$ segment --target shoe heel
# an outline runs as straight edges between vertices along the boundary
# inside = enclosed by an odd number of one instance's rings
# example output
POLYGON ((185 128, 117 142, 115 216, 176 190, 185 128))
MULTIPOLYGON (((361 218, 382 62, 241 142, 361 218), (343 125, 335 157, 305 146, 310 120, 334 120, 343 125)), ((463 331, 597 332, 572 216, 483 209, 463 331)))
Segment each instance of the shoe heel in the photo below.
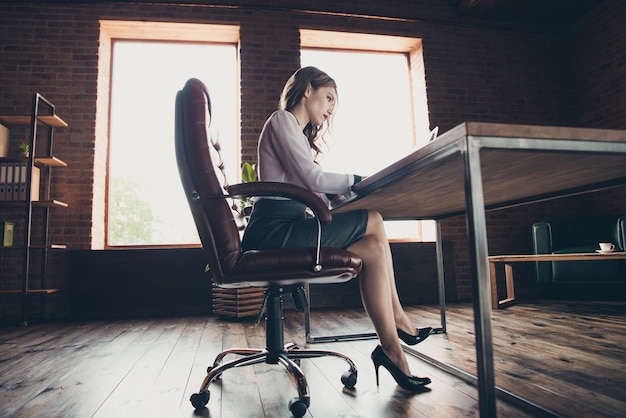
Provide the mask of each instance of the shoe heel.
POLYGON ((384 352, 380 345, 372 352, 371 356, 375 369, 377 386, 379 386, 379 366, 383 366, 392 376, 396 383, 404 389, 415 391, 421 391, 425 385, 431 383, 430 379, 426 377, 422 378, 414 376, 407 375, 402 372, 397 365, 392 362, 384 352))
POLYGON ((379 385, 379 368, 380 364, 376 364, 376 362, 374 362, 375 372, 377 388, 379 385))

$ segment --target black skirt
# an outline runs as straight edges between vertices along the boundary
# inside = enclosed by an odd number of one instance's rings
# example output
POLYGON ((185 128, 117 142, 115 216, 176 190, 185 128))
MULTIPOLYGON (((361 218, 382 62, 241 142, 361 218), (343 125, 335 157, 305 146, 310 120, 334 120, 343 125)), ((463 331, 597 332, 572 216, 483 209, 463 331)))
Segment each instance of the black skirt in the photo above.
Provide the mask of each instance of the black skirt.
MULTIPOLYGON (((256 249, 302 248, 317 247, 318 224, 316 219, 307 215, 305 205, 292 200, 260 199, 255 204, 245 231, 241 247, 245 251, 256 249)), ((321 246, 325 247, 340 248, 345 249, 364 236, 367 227, 368 213, 365 209, 334 214, 331 223, 322 227, 321 246)))

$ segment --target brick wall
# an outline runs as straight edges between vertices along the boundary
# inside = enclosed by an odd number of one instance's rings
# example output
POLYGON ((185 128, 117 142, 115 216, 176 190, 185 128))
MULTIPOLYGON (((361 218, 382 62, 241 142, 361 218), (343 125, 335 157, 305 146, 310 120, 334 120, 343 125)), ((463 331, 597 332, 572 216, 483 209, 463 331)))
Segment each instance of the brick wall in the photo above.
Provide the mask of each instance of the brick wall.
MULTIPOLYGON (((519 123, 568 125, 599 128, 626 129, 626 115, 624 104, 626 100, 626 38, 622 33, 626 23, 626 1, 603 1, 569 27, 564 45, 546 43, 538 51, 518 43, 511 43, 511 57, 504 57, 509 69, 502 68, 500 63, 493 69, 501 72, 498 77, 505 78, 507 73, 514 71, 510 86, 501 81, 506 103, 496 103, 501 109, 490 106, 484 112, 497 112, 484 119, 477 114, 475 119, 519 123), (541 59, 536 55, 531 63, 535 68, 528 73, 551 85, 548 99, 539 91, 541 82, 528 83, 520 71, 517 50, 525 56, 543 50, 545 54, 541 59), (549 100, 548 110, 540 104, 539 100, 549 100), (562 111, 562 120, 555 119, 555 111, 562 111), (557 98, 557 85, 565 92, 557 98), (545 65, 546 74, 540 70, 545 65)), ((488 213, 487 219, 490 254, 531 253, 531 226, 536 220, 573 218, 587 214, 626 214, 626 186, 613 189, 488 213)), ((469 254, 466 244, 465 217, 459 217, 442 222, 442 235, 454 243, 458 295, 461 300, 471 298, 469 254)), ((534 282, 534 271, 531 263, 516 266, 516 296, 537 295, 541 291, 534 282)), ((485 97, 488 103, 496 105, 495 97, 485 97)), ((494 66, 494 60, 487 59, 486 67, 494 66)), ((482 94, 489 90, 486 83, 481 86, 482 94)), ((460 113, 458 109, 447 116, 454 117, 460 113)), ((429 104, 432 112, 431 90, 429 90, 429 104)), ((540 34, 527 34, 531 39, 540 34)), ((446 102, 455 102, 451 96, 446 102)), ((427 83, 431 78, 427 71, 427 83)))
MULTIPOLYGON (((409 0, 331 2, 274 0, 261 2, 244 0, 231 3, 233 7, 197 1, 190 5, 180 5, 186 2, 121 2, 100 4, 81 2, 0 2, 0 114, 28 114, 32 92, 40 92, 57 105, 58 112, 69 124, 70 128, 57 132, 55 153, 70 164, 67 169, 57 171, 52 193, 70 203, 70 210, 53 212, 51 231, 53 241, 67 242, 73 250, 89 250, 92 244, 103 241, 103 230, 98 226, 103 215, 104 178, 94 179, 94 168, 105 161, 106 144, 95 144, 97 87, 108 80, 98 80, 99 19, 114 19, 237 24, 241 26, 241 108, 243 160, 254 160, 257 135, 266 117, 273 111, 285 80, 299 65, 299 28, 362 32, 423 38, 425 70, 431 125, 439 125, 443 132, 465 120, 494 122, 626 128, 626 117, 623 112, 625 51, 623 31, 626 8, 625 2, 605 0, 567 30, 467 20, 458 17, 448 2, 437 0, 409 0)), ((490 253, 525 250, 529 244, 529 225, 547 212, 595 210, 599 202, 611 202, 612 210, 625 211, 624 188, 614 192, 603 192, 594 197, 577 198, 497 212, 489 215, 490 253)), ((459 298, 470 297, 464 218, 446 220, 442 227, 444 239, 454 242, 459 298)), ((18 137, 27 134, 16 129, 11 135, 18 137)), ((3 299, 3 310, 9 304, 3 299)))

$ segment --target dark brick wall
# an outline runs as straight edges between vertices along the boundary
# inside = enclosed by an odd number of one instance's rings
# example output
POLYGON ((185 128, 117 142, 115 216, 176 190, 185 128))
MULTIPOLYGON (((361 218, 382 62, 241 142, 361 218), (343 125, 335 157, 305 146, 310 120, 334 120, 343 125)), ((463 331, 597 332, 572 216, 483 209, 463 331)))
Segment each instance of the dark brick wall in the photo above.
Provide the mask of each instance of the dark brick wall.
MULTIPOLYGON (((299 65, 299 28, 362 32, 423 38, 426 81, 431 125, 440 125, 442 132, 466 120, 493 122, 626 128, 624 75, 626 58, 623 31, 626 5, 623 1, 605 0, 567 28, 513 25, 460 18, 448 2, 437 0, 392 0, 384 2, 369 0, 338 2, 272 0, 232 2, 227 6, 200 0, 184 6, 182 1, 151 3, 147 1, 94 3, 88 2, 0 2, 0 114, 28 114, 32 92, 40 92, 57 105, 58 112, 70 125, 69 129, 58 131, 55 152, 70 164, 67 169, 57 171, 52 195, 61 196, 71 205, 69 211, 54 211, 51 226, 52 241, 67 242, 71 250, 88 250, 102 235, 92 214, 104 203, 94 200, 95 123, 100 19, 149 20, 181 22, 238 24, 241 28, 241 109, 243 160, 253 160, 259 131, 265 119, 274 109, 284 81, 299 65)), ((618 190, 497 212, 489 215, 490 253, 527 252, 529 245, 529 224, 550 212, 561 217, 567 212, 606 211, 626 212, 624 188, 618 190)), ((456 217, 442 224, 444 239, 452 242, 455 249, 457 288, 459 298, 471 297, 465 238, 465 219, 456 217)), ((522 291, 535 292, 531 278, 519 278, 522 291)), ((19 137, 28 133, 15 130, 11 136, 19 137)), ((8 302, 2 299, 4 313, 8 302)), ((10 152, 16 152, 14 142, 10 152)))
MULTIPOLYGON (((63 314, 75 319, 90 318, 146 317, 162 315, 205 315, 211 313, 211 298, 212 294, 210 276, 204 272, 205 261, 201 249, 196 248, 105 250, 101 251, 77 250, 71 252, 71 265, 70 282, 65 293, 55 296, 67 302, 65 312, 46 312, 50 316, 63 314)), ((402 302, 407 304, 428 303, 438 303, 438 291, 435 243, 392 243, 392 250, 399 294, 402 302)), ((311 307, 361 307, 358 279, 344 284, 311 286, 311 307)), ((455 300, 454 253, 451 243, 444 244, 446 288, 446 300, 455 300)), ((291 309, 293 305, 291 298, 285 297, 285 307, 291 309)))
MULTIPOLYGON (((569 26, 563 44, 549 42, 554 37, 528 33, 528 38, 538 40, 530 44, 520 42, 508 44, 511 57, 502 57, 508 65, 488 58, 485 66, 492 66, 502 80, 509 77, 510 85, 501 81, 502 103, 497 102, 498 91, 489 89, 488 83, 481 83, 481 91, 475 94, 484 95, 490 115, 486 119, 479 116, 470 119, 519 123, 567 125, 598 128, 626 129, 626 78, 626 38, 622 29, 626 21, 626 2, 605 0, 569 26), (518 52, 527 58, 540 51, 544 53, 527 62, 528 66, 519 67, 518 52), (548 97, 538 90, 547 87, 548 97), (548 108, 542 105, 542 100, 547 100, 548 108), (538 78, 531 82, 526 75, 538 78)), ((572 218, 588 214, 626 214, 626 186, 613 189, 488 213, 487 218, 490 254, 531 253, 531 226, 536 220, 572 218)), ((458 295, 461 300, 471 298, 469 254, 466 244, 465 217, 442 221, 442 235, 454 243, 458 295)), ((536 296, 541 291, 534 282, 532 263, 516 266, 516 296, 536 296)), ((457 110, 445 115, 454 118, 462 111, 457 110)), ((454 98, 450 97, 445 103, 453 107, 454 98)), ((432 78, 427 62, 427 82, 432 78)), ((433 108, 429 89, 429 105, 431 109, 431 122, 433 108)), ((467 80, 472 89, 476 87, 476 82, 467 80)))

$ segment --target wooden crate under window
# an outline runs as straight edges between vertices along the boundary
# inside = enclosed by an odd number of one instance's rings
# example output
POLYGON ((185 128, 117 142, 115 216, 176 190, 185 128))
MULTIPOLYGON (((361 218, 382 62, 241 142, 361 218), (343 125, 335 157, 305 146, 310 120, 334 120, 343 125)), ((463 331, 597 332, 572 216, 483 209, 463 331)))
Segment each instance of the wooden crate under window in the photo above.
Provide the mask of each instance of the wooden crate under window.
POLYGON ((260 309, 263 302, 264 294, 264 288, 250 287, 234 289, 229 289, 221 288, 213 284, 213 297, 212 310, 213 314, 228 317, 240 318, 254 316, 258 315, 260 309))

